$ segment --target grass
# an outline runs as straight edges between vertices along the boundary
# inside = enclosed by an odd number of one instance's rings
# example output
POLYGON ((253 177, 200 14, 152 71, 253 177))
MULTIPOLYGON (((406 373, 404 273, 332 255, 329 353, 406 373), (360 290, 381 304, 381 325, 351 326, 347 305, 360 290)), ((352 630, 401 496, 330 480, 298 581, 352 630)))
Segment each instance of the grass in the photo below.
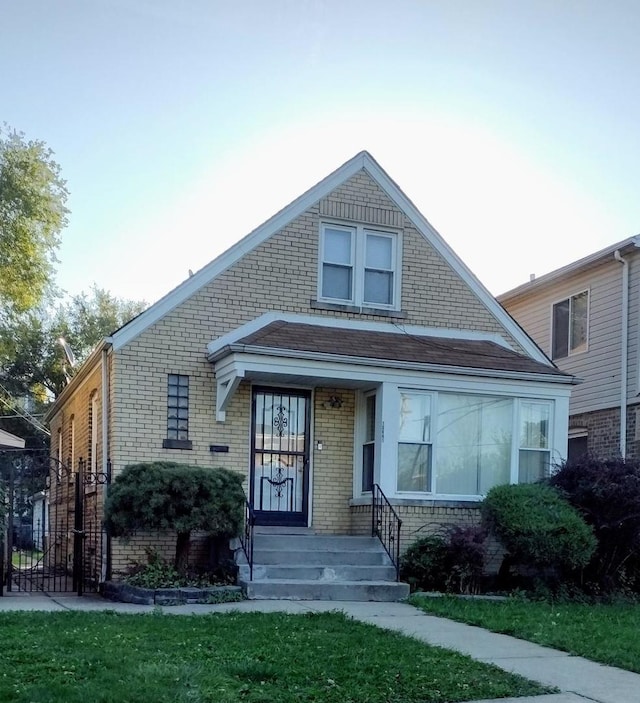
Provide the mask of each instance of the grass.
POLYGON ((42 557, 43 553, 37 550, 29 551, 15 551, 12 555, 12 565, 17 568, 30 568, 36 565, 42 557))
POLYGON ((438 598, 414 597, 409 601, 414 605, 434 615, 439 615, 569 652, 596 661, 640 673, 640 605, 628 604, 583 604, 573 603, 555 604, 517 599, 502 601, 489 601, 448 597, 438 598))
POLYGON ((546 690, 521 678, 453 653, 332 613, 302 615, 229 613, 187 617, 157 614, 123 615, 112 613, 13 613, 0 614, 0 700, 4 703, 169 703, 229 703, 239 701, 254 703, 301 703, 315 701, 325 703, 437 703, 540 694, 546 690))

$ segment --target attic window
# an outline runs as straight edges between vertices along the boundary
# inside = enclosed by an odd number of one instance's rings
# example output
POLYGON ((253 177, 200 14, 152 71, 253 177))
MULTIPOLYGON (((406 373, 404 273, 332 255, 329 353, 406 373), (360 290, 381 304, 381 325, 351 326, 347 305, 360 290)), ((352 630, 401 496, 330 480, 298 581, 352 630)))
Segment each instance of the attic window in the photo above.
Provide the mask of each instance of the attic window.
POLYGON ((399 309, 399 237, 398 233, 367 228, 361 225, 347 226, 340 224, 324 223, 321 227, 320 247, 319 298, 324 301, 385 309, 399 309))

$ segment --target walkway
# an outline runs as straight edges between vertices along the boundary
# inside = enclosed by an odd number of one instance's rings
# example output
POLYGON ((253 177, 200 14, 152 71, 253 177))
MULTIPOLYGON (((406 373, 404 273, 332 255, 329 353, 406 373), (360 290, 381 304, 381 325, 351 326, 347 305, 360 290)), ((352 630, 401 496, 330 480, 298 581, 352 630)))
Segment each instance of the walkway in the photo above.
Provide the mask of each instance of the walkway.
MULTIPOLYGON (((265 600, 213 605, 187 605, 162 608, 163 612, 174 615, 199 614, 230 611, 303 613, 339 610, 358 620, 414 637, 425 642, 461 652, 481 661, 493 664, 505 670, 558 689, 561 693, 542 696, 511 699, 500 699, 500 703, 638 703, 640 699, 640 675, 599 664, 555 650, 442 618, 430 616, 411 606, 403 603, 300 601, 273 601, 265 600)), ((153 612, 154 607, 110 602, 91 596, 78 597, 66 595, 50 597, 35 594, 27 595, 20 593, 0 597, 0 612, 9 610, 82 611, 110 610, 125 613, 153 612)))

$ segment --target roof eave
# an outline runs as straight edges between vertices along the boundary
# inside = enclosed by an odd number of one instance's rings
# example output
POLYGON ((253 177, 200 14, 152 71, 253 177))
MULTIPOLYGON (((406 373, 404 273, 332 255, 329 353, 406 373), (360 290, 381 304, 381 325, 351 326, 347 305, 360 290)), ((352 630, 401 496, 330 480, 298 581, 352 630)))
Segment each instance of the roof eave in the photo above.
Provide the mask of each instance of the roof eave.
POLYGON ((209 356, 209 361, 215 363, 233 354, 250 354, 313 361, 328 361, 338 363, 377 367, 411 371, 424 371, 433 373, 488 377, 504 379, 546 382, 575 385, 581 383, 580 379, 564 372, 550 374, 544 373, 490 369, 385 359, 326 353, 321 352, 240 344, 229 344, 209 356))
POLYGON ((48 424, 51 420, 59 411, 69 397, 90 373, 101 359, 102 351, 111 349, 112 343, 112 337, 105 337, 94 349, 80 367, 77 372, 63 389, 45 413, 43 417, 43 424, 48 424))
POLYGON ((557 280, 602 264, 609 258, 613 259, 614 252, 618 251, 622 254, 626 254, 640 247, 640 235, 636 235, 580 259, 560 268, 543 275, 496 296, 497 301, 503 304, 524 295, 529 294, 533 291, 542 289, 552 284, 557 280))

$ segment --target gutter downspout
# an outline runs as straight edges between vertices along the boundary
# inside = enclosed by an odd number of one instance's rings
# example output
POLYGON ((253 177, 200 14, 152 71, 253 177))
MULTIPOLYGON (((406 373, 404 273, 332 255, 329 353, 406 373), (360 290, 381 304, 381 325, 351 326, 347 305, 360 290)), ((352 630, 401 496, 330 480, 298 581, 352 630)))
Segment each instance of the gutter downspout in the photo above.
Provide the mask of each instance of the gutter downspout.
POLYGON ((622 276, 622 301, 621 320, 622 332, 621 337, 620 380, 620 454, 623 459, 626 458, 627 402, 628 358, 628 333, 629 311, 629 265, 627 260, 622 257, 619 250, 614 251, 614 259, 623 265, 622 276))
MULTIPOLYGON (((101 380, 102 390, 101 394, 102 404, 102 471, 105 473, 107 481, 103 486, 103 505, 106 500, 110 481, 111 481, 111 468, 109 460, 109 436, 108 432, 109 426, 108 422, 109 418, 109 391, 108 352, 112 346, 110 338, 106 338, 104 343, 101 355, 101 380)), ((106 549, 102 550, 103 558, 101 568, 101 577, 103 582, 107 580, 111 577, 111 538, 107 535, 102 535, 105 542, 106 549)))

